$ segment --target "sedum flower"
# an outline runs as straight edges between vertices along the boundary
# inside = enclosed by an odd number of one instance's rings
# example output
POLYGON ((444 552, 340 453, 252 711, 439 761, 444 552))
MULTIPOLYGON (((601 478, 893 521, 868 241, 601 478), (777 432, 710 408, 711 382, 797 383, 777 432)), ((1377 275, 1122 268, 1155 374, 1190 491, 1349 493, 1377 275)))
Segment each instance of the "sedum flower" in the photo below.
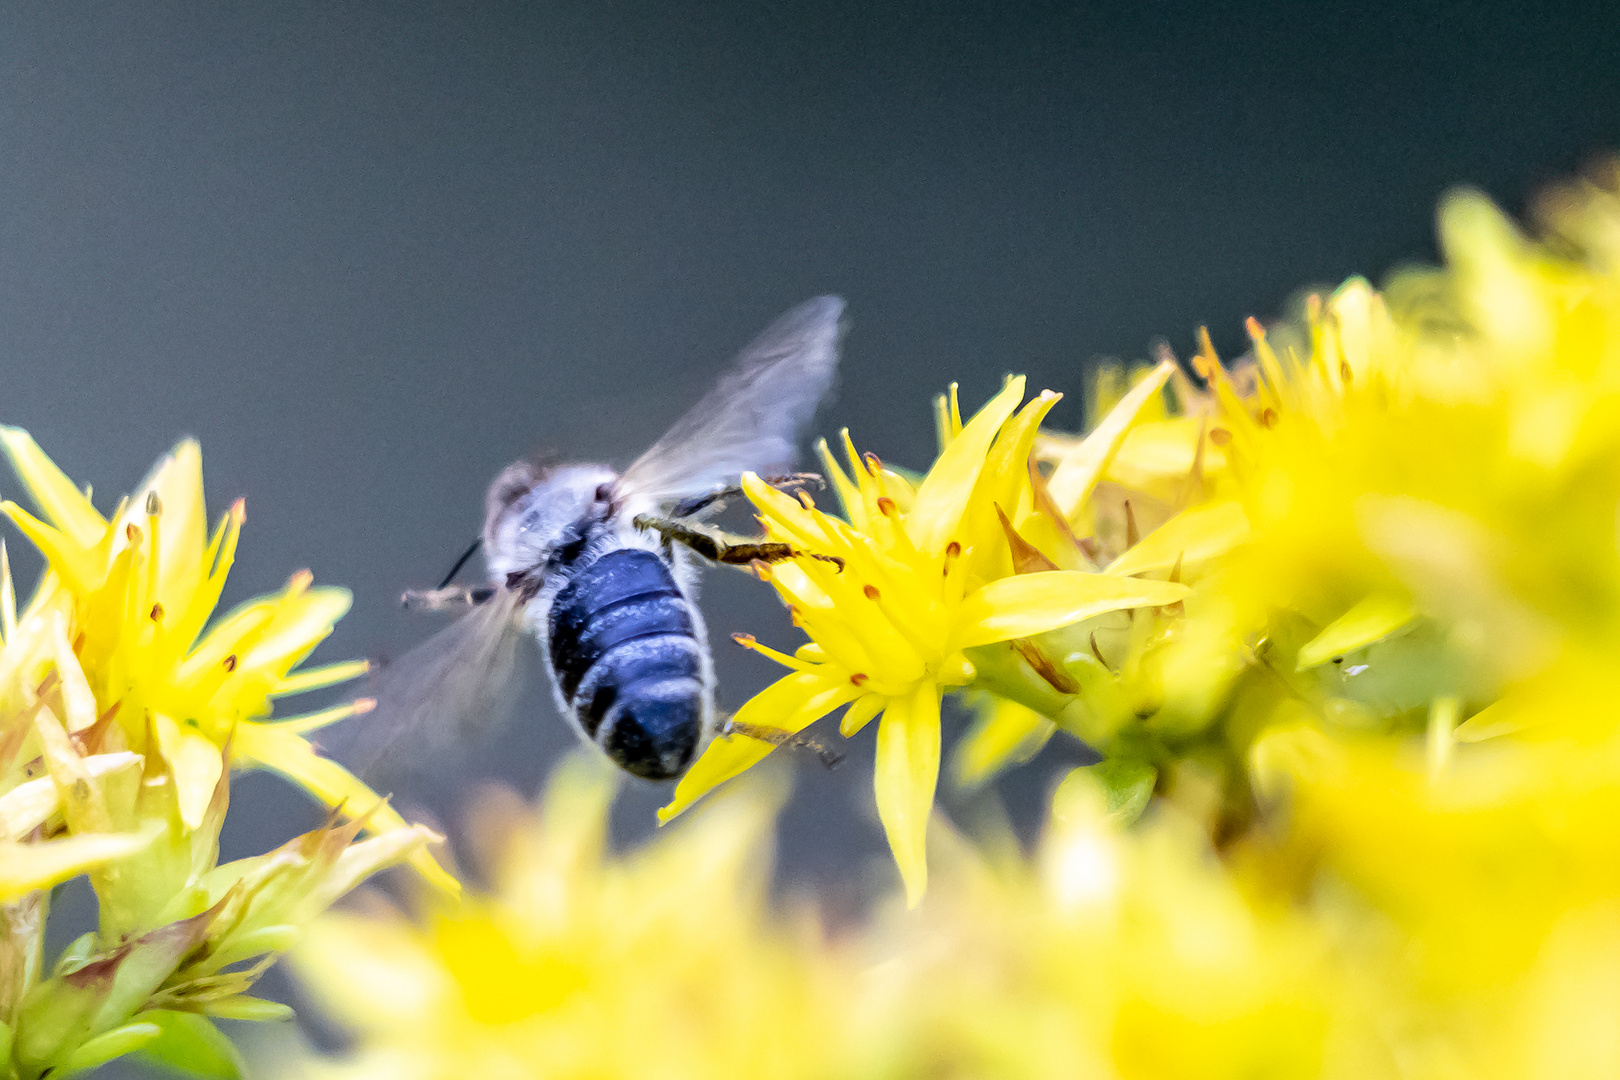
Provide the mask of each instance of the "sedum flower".
POLYGON ((300 733, 356 711, 355 704, 284 721, 266 721, 270 698, 351 678, 364 664, 294 671, 348 605, 342 590, 312 590, 302 574, 281 594, 251 602, 205 631, 230 564, 242 515, 239 502, 209 538, 203 530, 200 460, 195 443, 183 443, 148 479, 138 512, 126 501, 109 522, 18 429, 0 429, 0 440, 45 516, 42 520, 8 502, 3 508, 47 556, 47 571, 33 598, 19 613, 3 548, 0 554, 0 855, 0 1056, 6 1075, 22 1079, 83 1069, 145 1046, 184 1066, 231 1060, 233 1053, 207 1017, 259 1018, 285 1015, 286 1007, 247 995, 258 976, 316 913, 375 871, 409 858, 444 876, 424 851, 431 832, 407 825, 340 767, 317 757, 300 733), (265 856, 218 865, 218 837, 228 809, 231 767, 242 764, 275 766, 333 806, 329 823, 265 856), (98 904, 98 924, 48 964, 43 949, 51 884, 86 872, 98 904))
MULTIPOLYGON (((364 709, 365 702, 269 722, 272 699, 341 683, 366 671, 364 661, 293 671, 350 606, 348 590, 312 586, 312 574, 300 570, 280 594, 247 602, 204 631, 225 584, 245 516, 243 501, 235 502, 210 535, 206 528, 199 447, 188 439, 158 465, 135 498, 122 501, 110 520, 104 517, 21 429, 0 427, 0 444, 43 516, 41 520, 11 501, 0 507, 47 558, 48 572, 34 606, 57 605, 82 639, 76 645, 86 684, 80 692, 117 704, 114 741, 140 754, 153 738, 176 775, 180 815, 190 829, 201 823, 222 768, 220 749, 229 741, 236 766, 273 768, 331 808, 348 803, 369 809, 381 800, 337 763, 316 754, 305 735, 364 709)), ((378 830, 405 826, 398 814, 384 806, 371 819, 378 830)), ((416 863, 443 885, 449 882, 425 854, 416 863)))
POLYGON ((715 740, 678 785, 673 802, 659 813, 666 821, 709 790, 763 759, 777 744, 745 734, 754 727, 789 735, 845 705, 839 731, 849 737, 880 715, 874 782, 878 811, 912 904, 920 900, 926 885, 925 837, 940 766, 940 702, 943 695, 973 684, 979 675, 968 650, 1039 633, 1105 612, 1176 603, 1187 591, 1175 583, 1127 579, 1080 571, 1017 566, 1022 543, 1007 513, 1034 513, 1028 459, 1038 423, 1058 397, 1047 392, 1020 409, 1025 381, 1017 377, 954 435, 916 488, 872 458, 862 458, 846 438, 849 473, 822 447, 823 462, 845 515, 839 519, 746 475, 743 483, 770 540, 789 544, 798 554, 792 561, 759 567, 812 641, 788 657, 744 636, 738 640, 792 670, 744 705, 732 720, 734 734, 715 740))
POLYGON ((770 915, 767 906, 770 831, 779 798, 758 786, 737 790, 643 847, 619 856, 606 852, 607 818, 617 778, 606 764, 580 754, 559 765, 538 808, 526 808, 504 791, 487 791, 477 805, 471 834, 488 861, 489 891, 412 918, 380 902, 322 918, 293 954, 293 968, 317 1003, 354 1036, 353 1049, 335 1061, 300 1057, 282 1063, 285 1075, 428 1080, 467 1077, 777 1077, 850 1075, 854 1062, 842 1059, 838 1005, 853 976, 790 922, 770 915))

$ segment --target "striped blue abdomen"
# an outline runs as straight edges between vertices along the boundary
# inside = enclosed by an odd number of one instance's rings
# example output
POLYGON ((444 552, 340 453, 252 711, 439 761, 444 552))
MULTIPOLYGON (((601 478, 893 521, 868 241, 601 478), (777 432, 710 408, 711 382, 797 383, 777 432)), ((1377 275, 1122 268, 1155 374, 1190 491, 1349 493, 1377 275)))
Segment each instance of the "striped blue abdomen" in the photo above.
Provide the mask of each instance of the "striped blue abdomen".
POLYGON ((667 565, 655 552, 638 548, 613 549, 574 573, 553 599, 548 616, 548 636, 551 667, 559 689, 584 731, 624 770, 656 781, 680 775, 691 759, 701 738, 704 708, 701 655, 690 610, 667 565))

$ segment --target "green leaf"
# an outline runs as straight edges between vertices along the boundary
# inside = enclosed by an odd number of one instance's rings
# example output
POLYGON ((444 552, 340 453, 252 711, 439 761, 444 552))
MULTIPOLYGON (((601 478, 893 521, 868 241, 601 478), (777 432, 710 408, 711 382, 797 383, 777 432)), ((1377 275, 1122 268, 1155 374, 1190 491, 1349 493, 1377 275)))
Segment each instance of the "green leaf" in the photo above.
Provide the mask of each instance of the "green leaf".
POLYGON ((1134 822, 1146 808, 1152 796, 1157 776, 1157 769, 1147 762, 1129 758, 1111 758, 1090 767, 1103 786, 1108 813, 1126 824, 1134 822))
POLYGON ((142 1015, 160 1028, 159 1035, 139 1050, 138 1057, 145 1062, 187 1075, 213 1080, 237 1080, 242 1074, 243 1065, 241 1057, 232 1041, 206 1017, 193 1013, 164 1010, 155 1010, 142 1015))

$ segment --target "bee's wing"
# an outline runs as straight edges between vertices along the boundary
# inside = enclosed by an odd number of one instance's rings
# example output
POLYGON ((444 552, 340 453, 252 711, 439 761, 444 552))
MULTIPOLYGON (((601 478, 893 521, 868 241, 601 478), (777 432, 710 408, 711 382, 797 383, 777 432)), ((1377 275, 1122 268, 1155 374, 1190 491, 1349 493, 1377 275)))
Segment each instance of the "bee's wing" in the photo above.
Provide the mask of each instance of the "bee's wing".
POLYGON ((384 666, 374 677, 375 709, 354 721, 354 732, 336 754, 367 779, 397 780, 444 766, 489 740, 511 718, 532 644, 519 619, 521 604, 518 592, 504 589, 398 659, 384 666))
POLYGON ((825 296, 806 302, 781 317, 743 350, 730 372, 708 394, 621 475, 620 488, 663 502, 706 494, 734 483, 743 471, 785 471, 793 465, 797 436, 829 389, 835 373, 844 302, 838 297, 825 296))

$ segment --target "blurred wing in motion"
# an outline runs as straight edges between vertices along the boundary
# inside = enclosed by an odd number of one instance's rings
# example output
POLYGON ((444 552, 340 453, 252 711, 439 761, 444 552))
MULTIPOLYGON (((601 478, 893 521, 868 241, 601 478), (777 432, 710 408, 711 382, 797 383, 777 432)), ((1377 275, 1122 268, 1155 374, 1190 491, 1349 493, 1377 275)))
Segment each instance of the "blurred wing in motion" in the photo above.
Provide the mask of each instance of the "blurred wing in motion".
POLYGON ((729 374, 645 453, 624 471, 620 481, 621 489, 665 502, 706 494, 735 483, 744 470, 768 474, 792 468, 799 431, 808 422, 832 383, 837 363, 843 300, 825 295, 801 305, 780 318, 742 351, 729 374))
POLYGON ((347 746, 336 747, 337 755, 368 780, 393 781, 454 765, 457 759, 491 739, 510 720, 534 646, 519 619, 521 604, 518 592, 504 589, 398 659, 387 664, 374 676, 376 708, 349 723, 357 727, 347 746))

